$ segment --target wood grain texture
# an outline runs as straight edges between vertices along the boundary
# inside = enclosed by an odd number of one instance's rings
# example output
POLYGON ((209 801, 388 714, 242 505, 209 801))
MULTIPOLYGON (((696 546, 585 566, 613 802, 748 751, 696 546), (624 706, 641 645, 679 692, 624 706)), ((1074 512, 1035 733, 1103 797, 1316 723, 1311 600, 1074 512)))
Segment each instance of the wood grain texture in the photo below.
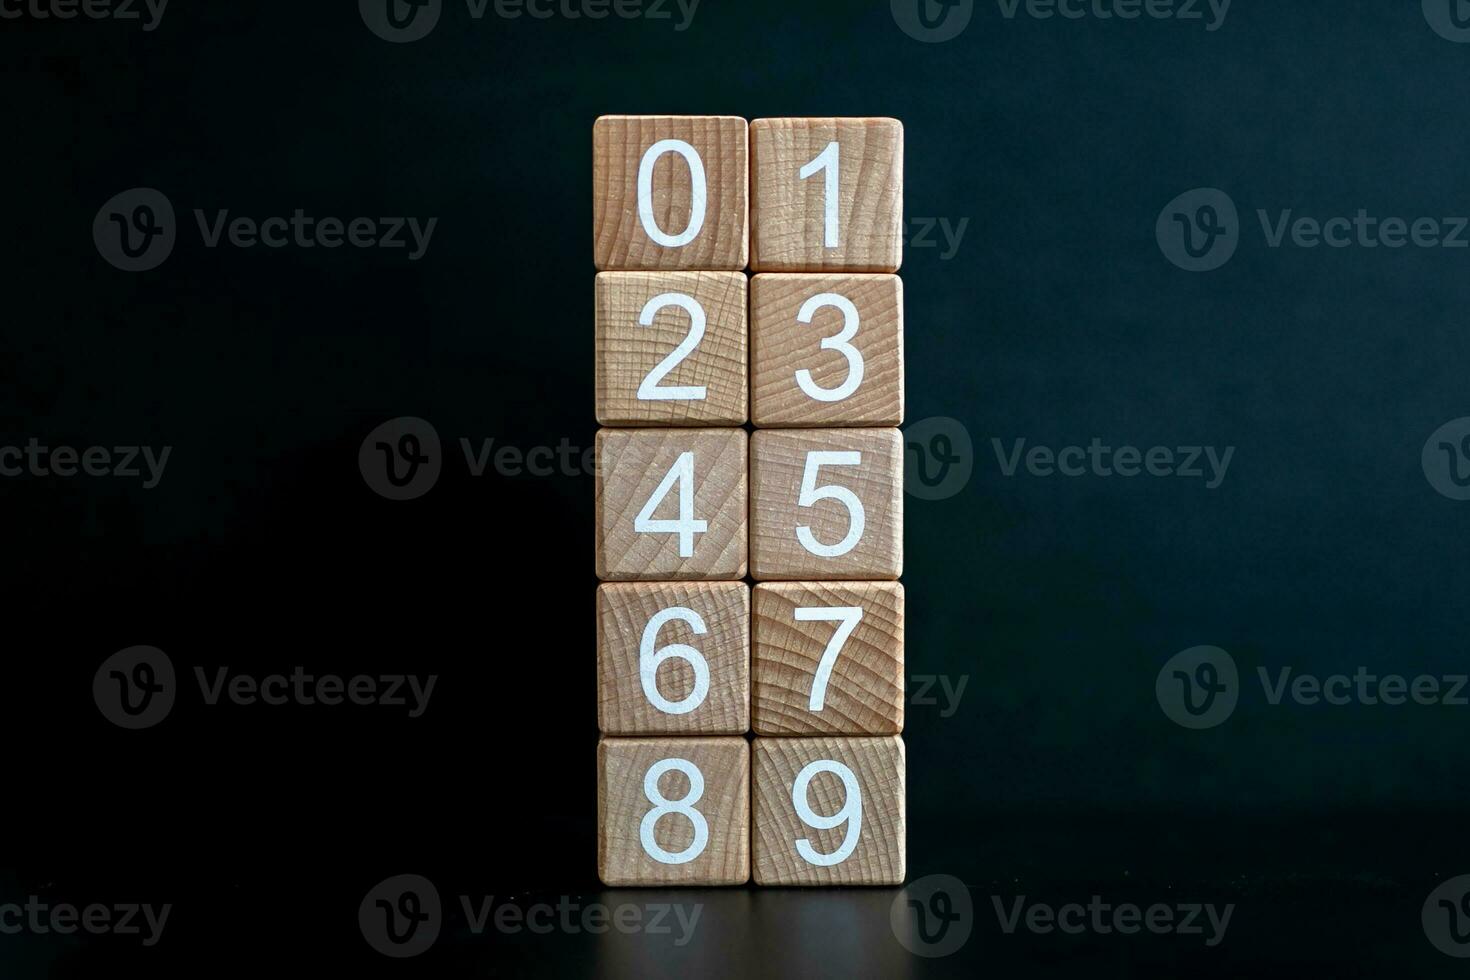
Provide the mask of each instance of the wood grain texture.
POLYGON ((751 439, 750 573, 757 580, 893 580, 901 577, 903 560, 903 441, 898 429, 775 429, 757 431, 751 439), (798 527, 807 526, 819 545, 836 545, 847 536, 852 523, 847 507, 838 500, 823 499, 808 507, 798 506, 808 452, 855 451, 861 454, 860 466, 822 466, 816 475, 815 486, 842 486, 853 492, 864 507, 864 531, 854 547, 844 555, 826 558, 812 553, 798 539, 798 527))
MULTIPOLYGON (((750 879, 750 751, 744 737, 721 738, 658 738, 602 739, 598 746, 598 876, 608 886, 669 885, 742 885, 750 879), (655 806, 644 793, 644 777, 654 764, 668 758, 684 759, 696 766, 705 782, 702 796, 690 804, 708 823, 708 840, 700 855, 682 864, 663 863, 650 856, 640 841, 640 827, 645 817, 655 806)), ((671 813, 660 816, 652 826, 656 845, 674 854, 685 850, 694 840, 694 825, 688 816, 671 813)), ((666 772, 658 781, 658 789, 666 800, 682 800, 690 791, 688 778, 681 772, 666 772)))
MULTIPOLYGON (((723 116, 651 116, 604 116, 595 121, 593 133, 594 262, 598 270, 744 270, 748 261, 749 163, 747 122, 743 118, 723 116), (707 208, 702 230, 690 243, 677 247, 660 245, 647 235, 638 213, 638 174, 643 155, 652 145, 667 138, 688 142, 699 154, 706 174, 707 208)), ((673 236, 690 225, 693 185, 689 167, 680 155, 667 152, 655 163, 652 181, 653 214, 660 230, 673 236)))
MULTIPOLYGON (((733 580, 743 578, 747 570, 747 434, 740 429, 602 429, 595 439, 596 495, 596 573, 601 580, 640 581, 733 580), (679 534, 635 531, 635 519, 684 452, 694 453, 694 517, 707 522, 708 530, 695 535, 692 555, 681 557, 679 534)), ((652 515, 657 520, 673 520, 679 517, 679 491, 673 487, 652 515)))
POLYGON ((751 394, 752 419, 758 427, 897 426, 903 422, 904 402, 903 289, 899 276, 884 274, 760 274, 750 284, 751 394), (862 362, 862 378, 856 390, 839 401, 822 401, 813 397, 799 385, 797 371, 808 370, 812 385, 830 391, 846 383, 853 372, 848 358, 840 349, 823 349, 823 339, 836 337, 845 326, 843 311, 831 305, 812 311, 809 324, 800 322, 799 315, 809 299, 830 292, 850 300, 860 316, 857 332, 848 344, 857 350, 862 362))
MULTIPOLYGON (((750 588, 742 582, 713 583, 629 583, 600 585, 597 598, 598 717, 600 730, 606 735, 715 734, 743 734, 749 729, 750 662, 750 588), (687 619, 671 618, 655 633, 654 650, 673 644, 689 645, 698 651, 708 669, 708 687, 704 699, 693 709, 682 714, 663 712, 647 698, 641 678, 640 645, 647 626, 658 613, 675 607, 689 610, 698 616, 706 631, 699 633, 687 619)), ((695 671, 686 659, 671 656, 660 664, 655 675, 658 693, 670 702, 683 702, 695 689, 695 671)))
POLYGON ((753 171, 751 265, 755 272, 845 271, 896 272, 902 263, 903 127, 899 120, 886 118, 787 118, 755 120, 750 127, 753 171), (825 247, 825 175, 819 173, 802 180, 800 170, 820 155, 833 140, 839 144, 839 246, 825 247))
POLYGON ((691 272, 669 273, 615 272, 596 276, 595 353, 596 418, 602 425, 744 425, 748 416, 747 379, 748 367, 747 280, 742 272, 691 272), (704 312, 706 326, 698 344, 658 381, 658 387, 704 387, 703 399, 640 399, 639 386, 691 335, 692 314, 677 306, 665 306, 653 314, 651 325, 643 326, 639 318, 649 301, 668 292, 690 296, 704 312))
POLYGON ((757 585, 754 592, 752 615, 753 728, 759 736, 802 736, 818 734, 899 734, 904 728, 904 590, 897 582, 826 583, 804 582, 757 585), (820 710, 810 708, 814 680, 825 652, 841 623, 826 620, 798 620, 796 609, 861 608, 861 619, 840 648, 827 679, 820 710))
MULTIPOLYGON (((753 822, 753 877, 757 886, 900 885, 906 872, 906 768, 904 744, 900 737, 856 738, 820 736, 808 738, 756 738, 752 744, 753 822), (795 778, 808 763, 829 759, 847 766, 857 778, 862 796, 862 819, 856 848, 843 862, 829 866, 810 865, 798 852, 795 841, 805 838, 818 854, 832 854, 843 844, 846 826, 818 830, 799 818, 792 801, 795 778)), ((807 798, 815 814, 829 816, 839 813, 847 799, 842 781, 833 773, 818 773, 809 784, 807 798)))

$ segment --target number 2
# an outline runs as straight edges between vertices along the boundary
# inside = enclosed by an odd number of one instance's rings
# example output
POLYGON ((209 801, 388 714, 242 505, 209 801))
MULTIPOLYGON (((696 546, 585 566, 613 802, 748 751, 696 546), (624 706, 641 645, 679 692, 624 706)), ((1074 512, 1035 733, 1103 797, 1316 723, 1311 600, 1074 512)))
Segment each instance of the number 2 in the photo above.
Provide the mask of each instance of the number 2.
POLYGON ((840 147, 838 141, 832 141, 818 156, 801 168, 799 175, 804 180, 819 172, 825 171, 824 194, 824 244, 826 248, 835 248, 840 246, 839 212, 839 189, 840 147))
MULTIPOLYGON (((707 396, 706 386, 661 386, 660 382, 698 347, 705 333, 707 320, 705 310, 693 297, 679 293, 664 293, 649 300, 640 313, 638 322, 645 327, 652 326, 655 316, 660 310, 670 307, 678 307, 689 315, 691 322, 689 332, 681 343, 650 371, 640 384, 637 393, 638 400, 704 400, 707 396)), ((823 340, 823 347, 827 346, 829 341, 823 340)), ((846 339, 839 334, 838 340, 846 339)))

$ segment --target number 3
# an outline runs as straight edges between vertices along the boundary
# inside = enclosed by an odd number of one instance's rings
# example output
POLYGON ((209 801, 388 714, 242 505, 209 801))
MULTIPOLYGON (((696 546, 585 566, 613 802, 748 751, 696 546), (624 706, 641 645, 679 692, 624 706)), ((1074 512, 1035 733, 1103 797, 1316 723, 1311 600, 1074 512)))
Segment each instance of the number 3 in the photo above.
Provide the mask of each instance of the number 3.
POLYGON ((802 368, 795 373, 797 384, 805 394, 818 401, 830 403, 846 399, 858 389, 864 377, 864 362, 859 351, 848 343, 857 334, 860 323, 859 312, 850 299, 836 293, 824 293, 809 298, 798 312, 798 323, 810 324, 816 311, 828 307, 836 308, 843 314, 844 326, 837 335, 821 339, 820 349, 840 351, 847 360, 848 376, 838 387, 824 388, 816 384, 809 370, 802 368))

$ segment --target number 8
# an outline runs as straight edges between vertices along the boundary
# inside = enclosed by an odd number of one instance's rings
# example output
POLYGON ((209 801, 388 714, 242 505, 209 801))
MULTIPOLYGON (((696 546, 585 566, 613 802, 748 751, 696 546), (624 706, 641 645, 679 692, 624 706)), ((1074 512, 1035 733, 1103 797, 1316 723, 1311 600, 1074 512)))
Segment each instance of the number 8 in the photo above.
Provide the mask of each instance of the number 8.
POLYGON ((859 840, 862 820, 862 799, 860 787, 854 773, 847 766, 832 760, 819 760, 810 763, 801 770, 793 783, 792 802, 799 819, 814 829, 825 830, 848 824, 843 843, 833 852, 825 854, 816 851, 808 838, 796 839, 795 846, 798 854, 811 865, 826 867, 839 864, 852 854, 859 840), (815 775, 823 772, 833 773, 840 778, 844 786, 846 798, 840 810, 831 817, 819 815, 812 809, 809 800, 810 782, 815 775))
POLYGON ((663 864, 678 865, 694 860, 703 852, 708 842, 709 831, 706 818, 692 807, 704 794, 704 781, 701 771, 690 761, 678 758, 667 758, 654 763, 645 774, 643 789, 645 798, 655 806, 643 817, 640 826, 640 840, 643 848, 650 857, 663 864), (661 817, 669 814, 678 814, 688 818, 694 829, 694 840, 681 852, 668 852, 655 841, 654 832, 655 826, 661 817), (682 772, 689 781, 689 791, 682 799, 672 801, 663 796, 658 785, 660 777, 668 771, 682 772))

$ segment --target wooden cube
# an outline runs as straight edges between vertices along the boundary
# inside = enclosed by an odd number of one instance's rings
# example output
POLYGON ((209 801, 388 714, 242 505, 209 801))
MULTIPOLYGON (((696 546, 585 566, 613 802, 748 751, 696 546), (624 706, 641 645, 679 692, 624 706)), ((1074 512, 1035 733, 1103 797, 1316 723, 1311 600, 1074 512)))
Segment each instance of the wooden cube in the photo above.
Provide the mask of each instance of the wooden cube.
POLYGON ((807 738, 757 738, 753 743, 753 874, 756 885, 899 885, 904 881, 906 845, 905 762, 904 744, 900 737, 848 737, 822 736, 807 738))
POLYGON ((902 423, 904 410, 903 301, 902 281, 893 274, 761 274, 751 280, 752 417, 756 426, 896 426, 902 423))
POLYGON ((598 270, 743 270, 747 265, 749 193, 748 125, 743 118, 719 116, 603 116, 594 124, 594 261, 598 270))
POLYGON ((903 128, 899 120, 882 118, 757 119, 750 127, 753 167, 751 266, 755 272, 839 270, 896 273, 902 258, 903 128))
POLYGON ((608 886, 669 885, 742 885, 750 876, 749 822, 750 746, 742 737, 720 738, 604 738, 598 744, 598 875, 608 886))
POLYGON ((611 272, 596 276, 596 309, 595 380, 597 420, 604 425, 743 425, 747 419, 747 279, 742 272, 611 272))
POLYGON ((825 583, 803 582, 757 585, 753 595, 753 728, 759 736, 801 736, 820 734, 899 734, 904 726, 904 589, 896 582, 825 583))
POLYGON ((758 580, 896 580, 902 572, 903 441, 898 429, 802 429, 757 431, 752 438, 750 559, 752 576, 758 580))
POLYGON ((629 581, 736 580, 744 577, 747 569, 747 435, 742 429, 602 429, 595 439, 596 497, 596 569, 599 579, 629 581))
POLYGON ((749 729, 750 661, 750 590, 743 582, 714 583, 638 583, 604 584, 598 588, 598 717, 600 730, 607 735, 712 734, 743 734, 749 729))

